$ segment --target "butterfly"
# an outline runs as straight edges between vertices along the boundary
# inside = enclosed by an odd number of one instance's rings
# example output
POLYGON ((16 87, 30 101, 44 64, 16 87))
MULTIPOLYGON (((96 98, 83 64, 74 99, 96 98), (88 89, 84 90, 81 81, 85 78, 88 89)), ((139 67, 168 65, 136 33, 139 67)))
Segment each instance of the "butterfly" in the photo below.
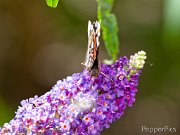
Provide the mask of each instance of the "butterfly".
POLYGON ((100 63, 98 59, 99 47, 100 41, 99 43, 100 31, 100 23, 98 21, 91 23, 91 21, 89 21, 88 24, 88 47, 86 55, 86 58, 84 63, 82 63, 89 72, 91 76, 96 77, 99 75, 99 71, 100 63))

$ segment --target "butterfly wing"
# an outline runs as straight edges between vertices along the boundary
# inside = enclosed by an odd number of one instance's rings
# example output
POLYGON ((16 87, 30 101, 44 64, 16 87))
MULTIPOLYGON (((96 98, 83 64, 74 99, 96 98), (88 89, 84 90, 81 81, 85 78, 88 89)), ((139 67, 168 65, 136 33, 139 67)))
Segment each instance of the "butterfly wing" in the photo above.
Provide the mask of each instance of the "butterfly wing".
POLYGON ((97 21, 92 24, 89 20, 88 25, 88 47, 86 55, 86 59, 84 64, 88 70, 94 69, 93 68, 93 67, 97 67, 98 69, 98 58, 99 44, 100 28, 100 23, 97 21))

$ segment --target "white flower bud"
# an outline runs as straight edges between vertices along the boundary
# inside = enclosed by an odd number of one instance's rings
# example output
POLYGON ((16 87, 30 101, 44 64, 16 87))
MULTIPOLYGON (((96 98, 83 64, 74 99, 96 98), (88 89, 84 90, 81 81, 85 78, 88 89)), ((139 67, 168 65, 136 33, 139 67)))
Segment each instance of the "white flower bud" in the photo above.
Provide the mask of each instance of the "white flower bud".
POLYGON ((137 52, 139 53, 135 53, 135 55, 131 55, 130 58, 130 66, 135 68, 138 69, 142 69, 145 63, 146 56, 146 52, 142 51, 137 52))

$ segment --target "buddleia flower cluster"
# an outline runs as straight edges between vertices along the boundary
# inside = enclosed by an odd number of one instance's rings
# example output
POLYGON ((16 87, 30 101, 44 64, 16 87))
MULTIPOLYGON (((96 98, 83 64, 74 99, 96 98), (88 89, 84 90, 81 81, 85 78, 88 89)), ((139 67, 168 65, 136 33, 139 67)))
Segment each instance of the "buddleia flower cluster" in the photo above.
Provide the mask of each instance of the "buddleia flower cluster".
POLYGON ((21 101, 21 105, 18 109, 15 116, 9 123, 5 123, 3 127, 0 130, 0 135, 99 135, 105 128, 109 128, 111 123, 119 119, 123 115, 126 108, 132 106, 135 101, 135 96, 137 91, 138 81, 141 71, 145 63, 146 55, 145 51, 140 51, 128 59, 126 56, 119 58, 115 63, 111 65, 107 65, 102 63, 100 67, 100 72, 98 77, 92 77, 86 69, 80 73, 76 73, 71 76, 68 76, 66 79, 57 81, 56 85, 52 87, 50 91, 39 97, 37 96, 21 101))

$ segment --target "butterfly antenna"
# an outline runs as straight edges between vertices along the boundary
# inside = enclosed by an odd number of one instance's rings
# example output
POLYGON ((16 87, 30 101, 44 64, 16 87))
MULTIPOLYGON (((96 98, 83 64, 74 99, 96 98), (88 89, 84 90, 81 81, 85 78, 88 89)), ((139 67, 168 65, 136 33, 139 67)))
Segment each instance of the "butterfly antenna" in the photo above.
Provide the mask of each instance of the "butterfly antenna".
POLYGON ((111 78, 102 72, 100 70, 100 73, 110 80, 113 81, 111 78))

